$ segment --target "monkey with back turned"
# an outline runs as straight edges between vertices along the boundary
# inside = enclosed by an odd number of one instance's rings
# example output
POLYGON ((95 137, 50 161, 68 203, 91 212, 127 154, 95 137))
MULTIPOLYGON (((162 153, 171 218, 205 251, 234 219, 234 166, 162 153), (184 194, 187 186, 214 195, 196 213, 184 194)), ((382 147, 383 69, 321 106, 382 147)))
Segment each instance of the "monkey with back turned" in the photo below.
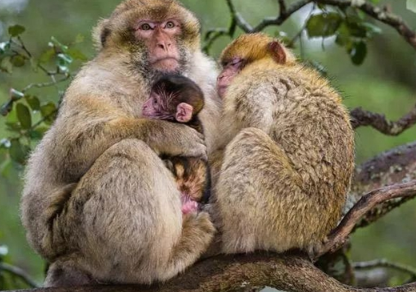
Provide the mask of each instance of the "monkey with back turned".
MULTIPOLYGON (((190 79, 183 76, 170 74, 162 77, 154 83, 151 90, 150 97, 143 105, 143 116, 149 118, 166 120, 174 122, 182 123, 195 129, 203 135, 203 127, 198 115, 204 106, 204 98, 203 93, 197 84, 190 79)), ((198 203, 207 203, 209 198, 211 188, 209 167, 206 159, 198 157, 192 157, 176 156, 170 157, 162 154, 167 167, 171 170, 175 177, 178 187, 181 192, 182 210, 184 214, 198 210, 198 203)))
POLYGON ((218 92, 223 99, 222 126, 222 141, 215 157, 221 159, 214 172, 216 178, 213 213, 221 231, 222 251, 226 253, 242 253, 257 250, 268 250, 280 252, 295 248, 313 252, 322 242, 339 221, 354 168, 354 135, 347 111, 341 102, 341 97, 319 73, 298 63, 292 53, 278 41, 264 34, 259 33, 240 36, 223 51, 220 60, 223 69, 217 80, 218 92))

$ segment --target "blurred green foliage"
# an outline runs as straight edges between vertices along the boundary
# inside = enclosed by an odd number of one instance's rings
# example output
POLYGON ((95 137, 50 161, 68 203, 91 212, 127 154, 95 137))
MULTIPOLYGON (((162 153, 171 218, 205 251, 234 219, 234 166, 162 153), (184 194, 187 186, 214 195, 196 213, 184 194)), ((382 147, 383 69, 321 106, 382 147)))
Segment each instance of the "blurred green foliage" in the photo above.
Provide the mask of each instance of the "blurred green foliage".
MULTIPOLYGON (((11 263, 24 269, 40 283, 44 274, 44 263, 27 245, 20 222, 18 207, 20 196, 23 167, 28 154, 52 123, 65 89, 81 65, 95 55, 89 32, 100 17, 108 16, 120 0, 100 1, 96 0, 86 1, 19 0, 0 2, 0 106, 0 147, 0 263, 11 263)), ((416 73, 416 55, 414 50, 389 27, 375 22, 353 9, 335 9, 324 6, 315 7, 308 5, 279 27, 267 27, 264 32, 280 37, 295 49, 296 53, 306 62, 327 73, 345 98, 345 103, 348 108, 359 106, 372 111, 385 113, 388 118, 393 120, 402 116, 415 105, 416 73)), ((352 259, 358 261, 384 257, 400 262, 416 266, 416 233, 410 231, 416 221, 415 202, 396 210, 376 224, 356 232, 353 238, 352 259)), ((361 162, 385 150, 415 140, 416 129, 412 129, 397 137, 388 137, 368 128, 361 128, 356 131, 357 151, 357 163, 361 162)), ((225 28, 229 27, 230 17, 224 0, 202 1, 183 0, 184 4, 200 18, 203 28, 203 34, 212 28, 225 28)), ((237 9, 252 25, 256 24, 271 11, 277 13, 278 9, 277 1, 262 0, 260 6, 257 1, 242 0, 235 3, 237 9)), ((0 269, 0 289, 28 287, 28 283, 0 269)), ((403 3, 373 0, 373 2, 387 3, 415 27, 416 19, 412 13, 406 10, 403 3)), ((229 41, 230 37, 220 37, 209 48, 210 55, 216 58, 229 41)), ((237 28, 234 36, 243 33, 237 28)))

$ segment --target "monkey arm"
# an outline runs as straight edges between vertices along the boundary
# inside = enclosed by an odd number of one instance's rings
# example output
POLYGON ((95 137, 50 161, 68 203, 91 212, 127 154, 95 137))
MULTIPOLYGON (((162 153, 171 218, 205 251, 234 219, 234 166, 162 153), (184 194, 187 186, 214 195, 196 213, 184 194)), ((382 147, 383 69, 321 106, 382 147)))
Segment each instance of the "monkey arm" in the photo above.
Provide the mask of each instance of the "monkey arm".
POLYGON ((113 109, 100 107, 100 103, 94 102, 94 107, 72 108, 68 109, 64 105, 54 127, 49 135, 54 142, 48 145, 50 151, 59 153, 53 156, 53 163, 69 172, 68 182, 77 181, 103 152, 113 145, 127 138, 135 138, 143 141, 158 154, 197 156, 205 157, 206 153, 206 148, 201 134, 187 126, 158 120, 143 119, 130 117, 113 109))

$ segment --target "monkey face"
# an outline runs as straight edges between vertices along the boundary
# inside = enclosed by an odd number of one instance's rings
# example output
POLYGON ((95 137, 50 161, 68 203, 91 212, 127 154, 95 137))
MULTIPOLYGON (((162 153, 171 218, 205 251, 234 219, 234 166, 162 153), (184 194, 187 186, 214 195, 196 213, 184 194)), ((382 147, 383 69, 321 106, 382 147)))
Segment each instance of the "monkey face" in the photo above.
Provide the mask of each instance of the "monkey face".
POLYGON ((150 20, 140 20, 135 27, 135 36, 144 42, 148 52, 148 63, 153 69, 164 72, 173 72, 178 70, 180 65, 180 52, 177 41, 178 36, 182 35, 181 23, 176 19, 170 19, 162 22, 158 22, 150 20))
POLYGON ((148 79, 159 73, 185 73, 190 65, 190 57, 194 51, 199 50, 199 23, 195 16, 177 2, 173 0, 128 0, 120 4, 109 19, 101 21, 96 32, 96 39, 100 43, 99 47, 119 55, 125 53, 129 53, 132 64, 131 68, 142 73, 148 79))
POLYGON ((230 61, 223 61, 222 63, 223 67, 222 71, 218 77, 217 82, 217 91, 220 97, 223 98, 228 87, 231 83, 234 77, 241 71, 245 64, 245 60, 241 58, 237 57, 235 57, 230 61))

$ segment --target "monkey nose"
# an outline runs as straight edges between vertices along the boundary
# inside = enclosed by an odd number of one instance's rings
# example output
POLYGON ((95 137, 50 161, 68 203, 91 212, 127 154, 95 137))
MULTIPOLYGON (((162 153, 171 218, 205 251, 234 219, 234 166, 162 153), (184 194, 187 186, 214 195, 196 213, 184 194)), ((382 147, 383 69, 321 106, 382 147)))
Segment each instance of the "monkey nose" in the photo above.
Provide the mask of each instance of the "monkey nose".
POLYGON ((163 50, 165 50, 169 49, 169 48, 171 45, 171 43, 167 42, 159 42, 157 45, 157 47, 163 50))

